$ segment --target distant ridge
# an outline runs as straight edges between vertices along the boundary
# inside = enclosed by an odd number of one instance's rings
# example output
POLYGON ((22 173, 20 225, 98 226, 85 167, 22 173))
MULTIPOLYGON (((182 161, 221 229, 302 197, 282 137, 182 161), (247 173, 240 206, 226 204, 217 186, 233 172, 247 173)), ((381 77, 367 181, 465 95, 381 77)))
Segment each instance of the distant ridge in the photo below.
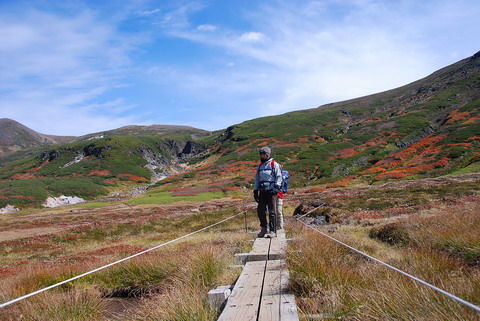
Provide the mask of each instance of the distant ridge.
POLYGON ((88 139, 101 136, 147 136, 152 135, 161 137, 179 135, 193 135, 193 138, 199 138, 210 134, 211 132, 189 126, 171 125, 152 125, 148 126, 132 125, 128 125, 115 129, 89 134, 79 137, 79 141, 80 140, 88 139))
POLYGON ((6 118, 0 118, 0 156, 8 153, 22 150, 34 147, 54 145, 73 141, 77 137, 73 136, 60 136, 41 134, 14 120, 6 118))
POLYGON ((79 140, 81 141, 110 136, 152 136, 165 137, 189 135, 193 138, 199 138, 211 134, 211 132, 189 126, 171 125, 152 125, 148 126, 130 125, 110 130, 79 136, 62 136, 50 135, 39 133, 16 121, 8 118, 2 118, 0 121, 0 157, 16 152, 38 147, 44 147, 68 143, 79 140))

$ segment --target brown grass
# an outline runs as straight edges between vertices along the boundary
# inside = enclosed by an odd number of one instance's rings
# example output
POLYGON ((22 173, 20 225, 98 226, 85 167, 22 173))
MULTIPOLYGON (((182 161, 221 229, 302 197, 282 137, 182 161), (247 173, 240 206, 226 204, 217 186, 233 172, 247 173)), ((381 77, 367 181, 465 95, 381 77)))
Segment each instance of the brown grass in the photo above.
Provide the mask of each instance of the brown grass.
MULTIPOLYGON (((429 288, 366 258, 340 245, 313 231, 297 225, 292 232, 302 237, 294 244, 288 258, 292 278, 291 287, 297 297, 297 301, 303 320, 309 320, 309 315, 315 315, 322 320, 338 319, 345 320, 473 320, 479 317, 477 312, 429 288)), ((431 208, 390 223, 381 223, 373 228, 368 226, 340 226, 333 236, 373 256, 477 305, 480 305, 480 268, 478 264, 478 258, 480 239, 480 229, 479 202, 475 199, 471 202, 460 202, 446 208, 431 208)))
MULTIPOLYGON (((210 308, 207 301, 207 292, 218 285, 233 284, 240 271, 227 268, 234 263, 234 253, 241 252, 251 245, 249 241, 250 235, 244 232, 243 216, 182 241, 119 264, 14 304, 2 309, 2 319, 13 320, 212 320, 219 312, 210 308), (120 309, 111 303, 114 298, 131 302, 129 309, 120 309)), ((152 230, 148 233, 131 233, 137 229, 125 229, 120 245, 115 237, 99 238, 96 242, 80 237, 75 239, 73 244, 66 244, 67 253, 53 257, 50 246, 43 246, 34 252, 31 260, 23 264, 11 265, 14 273, 4 274, 0 284, 0 302, 4 302, 80 274, 124 257, 146 247, 152 246, 220 220, 238 212, 235 208, 226 208, 221 212, 192 214, 187 206, 185 210, 189 215, 174 215, 169 226, 152 230), (45 257, 51 257, 50 262, 45 261, 45 257)), ((140 215, 136 224, 150 226, 153 222, 140 215)), ((60 240, 64 243, 65 237, 43 239, 46 244, 60 240)), ((255 229, 256 221, 249 218, 249 229, 255 229)), ((113 215, 110 228, 119 229, 114 226, 122 223, 114 221, 113 215)), ((8 257, 19 259, 18 255, 8 257)))

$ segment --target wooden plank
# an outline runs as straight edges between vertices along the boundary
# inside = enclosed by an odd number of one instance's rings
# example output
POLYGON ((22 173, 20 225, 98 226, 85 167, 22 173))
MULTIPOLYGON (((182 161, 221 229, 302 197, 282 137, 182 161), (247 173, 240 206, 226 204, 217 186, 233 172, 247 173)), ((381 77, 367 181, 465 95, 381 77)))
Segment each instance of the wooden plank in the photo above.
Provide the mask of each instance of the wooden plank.
POLYGON ((277 236, 276 238, 272 238, 270 246, 269 255, 269 260, 274 260, 283 259, 285 255, 286 249, 286 239, 285 234, 283 230, 278 230, 277 232, 277 236))
POLYGON ((256 320, 275 321, 298 321, 299 319, 294 296, 288 293, 288 287, 289 275, 286 266, 285 260, 280 260, 284 255, 286 247, 286 238, 283 230, 278 230, 276 238, 256 238, 251 252, 238 255, 248 261, 245 266, 243 271, 236 283, 223 311, 218 320, 223 321, 231 321, 256 320))
POLYGON ((298 321, 299 318, 294 296, 286 291, 288 290, 289 274, 287 269, 285 260, 269 260, 266 267, 262 299, 260 307, 259 320, 265 320, 298 321))
POLYGON ((276 321, 280 320, 280 289, 281 281, 280 283, 281 273, 281 265, 280 260, 268 260, 267 263, 261 301, 259 317, 258 320, 261 321, 276 321))
POLYGON ((218 320, 220 321, 241 320, 256 320, 258 312, 262 285, 265 269, 266 261, 256 261, 254 262, 247 262, 243 271, 236 283, 231 295, 229 296, 224 309, 218 320))
POLYGON ((268 249, 269 251, 271 239, 269 238, 256 238, 254 242, 252 248, 252 250, 248 253, 252 255, 264 254, 268 254, 268 249))
POLYGON ((243 262, 256 261, 265 261, 269 259, 269 253, 270 245, 273 239, 267 238, 256 238, 253 244, 252 249, 249 253, 243 253, 235 254, 236 258, 243 262))

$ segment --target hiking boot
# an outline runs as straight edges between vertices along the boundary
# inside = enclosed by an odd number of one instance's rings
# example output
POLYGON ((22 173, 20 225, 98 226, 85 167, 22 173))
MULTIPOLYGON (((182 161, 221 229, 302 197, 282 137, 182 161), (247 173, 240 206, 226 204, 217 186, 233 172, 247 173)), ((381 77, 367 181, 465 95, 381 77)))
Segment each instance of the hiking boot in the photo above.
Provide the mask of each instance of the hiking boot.
POLYGON ((276 237, 276 233, 272 231, 270 232, 266 235, 266 237, 271 238, 272 238, 276 237))
POLYGON ((262 238, 263 237, 264 237, 267 232, 266 228, 262 228, 260 232, 258 233, 258 237, 262 238))

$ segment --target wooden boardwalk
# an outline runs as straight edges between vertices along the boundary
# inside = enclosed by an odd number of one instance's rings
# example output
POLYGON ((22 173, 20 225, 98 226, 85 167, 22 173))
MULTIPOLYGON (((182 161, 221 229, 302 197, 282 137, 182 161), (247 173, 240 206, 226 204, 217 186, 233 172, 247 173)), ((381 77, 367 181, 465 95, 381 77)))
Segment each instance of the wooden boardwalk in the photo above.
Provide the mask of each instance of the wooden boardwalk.
POLYGON ((244 268, 233 289, 231 294, 228 298, 224 309, 218 320, 223 321, 263 320, 268 321, 290 321, 299 320, 296 306, 294 296, 288 293, 287 289, 289 277, 284 258, 286 243, 284 231, 279 229, 277 238, 256 238, 251 253, 240 255, 240 258, 246 262, 244 268))

